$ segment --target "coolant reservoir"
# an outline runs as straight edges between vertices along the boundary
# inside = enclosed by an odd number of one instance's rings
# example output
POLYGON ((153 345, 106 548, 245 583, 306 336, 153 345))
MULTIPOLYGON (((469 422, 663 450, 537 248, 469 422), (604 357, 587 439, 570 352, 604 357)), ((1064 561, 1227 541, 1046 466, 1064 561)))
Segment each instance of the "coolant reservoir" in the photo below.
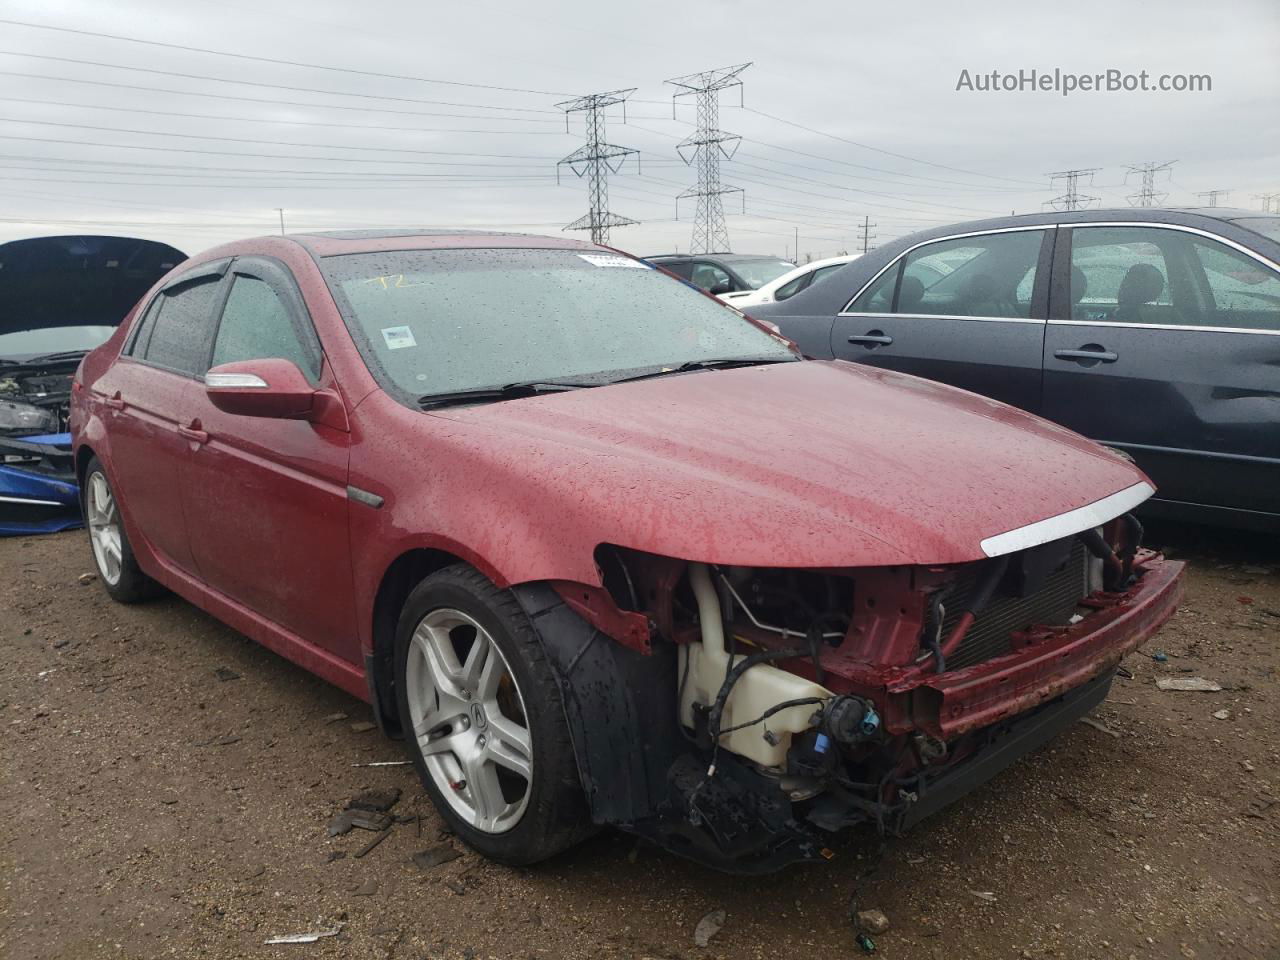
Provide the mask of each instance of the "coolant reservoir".
MULTIPOLYGON (((829 698, 834 695, 823 686, 768 664, 758 664, 745 672, 733 686, 722 715, 721 730, 757 719, 767 710, 784 701, 803 698, 829 698)), ((811 718, 820 708, 819 704, 810 703, 784 709, 763 721, 721 736, 720 746, 764 766, 782 768, 794 734, 811 728, 811 718), (767 730, 777 739, 774 745, 764 738, 767 730)), ((694 729, 693 706, 696 702, 709 708, 714 702, 730 666, 728 653, 702 643, 691 643, 679 648, 679 676, 684 677, 688 659, 688 671, 680 706, 681 722, 694 729)), ((744 657, 739 653, 734 662, 740 662, 744 657)))

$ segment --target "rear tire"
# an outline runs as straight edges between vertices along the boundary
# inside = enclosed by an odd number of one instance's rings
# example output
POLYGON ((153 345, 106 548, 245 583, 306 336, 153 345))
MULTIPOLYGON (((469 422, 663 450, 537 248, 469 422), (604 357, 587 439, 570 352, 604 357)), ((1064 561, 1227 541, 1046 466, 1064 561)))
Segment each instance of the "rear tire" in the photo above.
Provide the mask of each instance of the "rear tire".
POLYGON ((157 596, 160 586, 140 569, 128 539, 114 492, 101 462, 95 455, 88 463, 81 492, 82 506, 98 577, 112 598, 121 603, 134 603, 157 596))
POLYGON ((513 865, 527 865, 557 854, 592 832, 558 685, 533 625, 510 591, 500 589, 473 568, 458 564, 427 577, 409 594, 398 622, 394 661, 398 711, 407 746, 418 774, 444 820, 463 841, 490 859, 513 865))

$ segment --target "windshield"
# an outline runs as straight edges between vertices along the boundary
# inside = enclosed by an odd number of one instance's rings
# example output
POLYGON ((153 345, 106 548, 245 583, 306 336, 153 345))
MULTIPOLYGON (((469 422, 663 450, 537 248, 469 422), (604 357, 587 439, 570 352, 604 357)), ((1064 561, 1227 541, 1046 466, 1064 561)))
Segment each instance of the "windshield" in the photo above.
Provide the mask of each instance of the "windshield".
POLYGON ((795 264, 785 260, 761 259, 737 259, 730 257, 722 257, 722 262, 731 267, 734 272, 753 289, 757 289, 791 271, 797 268, 795 264))
POLYGON ((54 353, 92 350, 107 340, 115 330, 116 326, 102 325, 52 327, 18 331, 0 334, 0 357, 18 360, 54 353))
POLYGON ((1280 217, 1268 217, 1260 216, 1234 219, 1232 222, 1244 228, 1252 230, 1280 243, 1280 217))
POLYGON ((740 314, 643 263, 619 255, 558 249, 455 249, 356 254, 325 258, 321 264, 348 326, 369 367, 384 386, 404 399, 525 382, 574 379, 602 383, 632 372, 726 359, 792 360, 797 357, 786 345, 743 318, 740 314))

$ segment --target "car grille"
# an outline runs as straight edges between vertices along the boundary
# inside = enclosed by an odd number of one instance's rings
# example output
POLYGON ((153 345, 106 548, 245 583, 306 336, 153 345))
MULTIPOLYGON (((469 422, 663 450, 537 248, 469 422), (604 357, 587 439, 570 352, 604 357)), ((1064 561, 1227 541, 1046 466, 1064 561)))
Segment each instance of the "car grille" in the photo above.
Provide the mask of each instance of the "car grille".
MULTIPOLYGON (((1048 576, 1042 589, 1024 598, 996 596, 972 624, 960 646, 946 661, 947 670, 962 669, 1011 651, 1010 635, 1034 624, 1049 625, 1065 625, 1070 621, 1080 600, 1088 594, 1088 555, 1083 545, 1076 541, 1066 563, 1048 576)), ((947 637, 962 614, 964 600, 971 596, 983 568, 979 565, 971 565, 944 591, 943 602, 948 611, 944 614, 942 635, 947 637)))

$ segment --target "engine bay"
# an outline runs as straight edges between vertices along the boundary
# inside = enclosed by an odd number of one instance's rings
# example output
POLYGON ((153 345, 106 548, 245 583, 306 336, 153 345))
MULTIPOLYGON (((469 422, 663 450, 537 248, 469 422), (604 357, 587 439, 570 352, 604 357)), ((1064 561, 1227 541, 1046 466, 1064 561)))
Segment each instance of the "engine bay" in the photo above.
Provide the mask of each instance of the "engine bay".
POLYGON ((27 367, 0 368, 0 436, 18 437, 66 432, 68 428, 70 392, 76 364, 56 364, 27 367))

